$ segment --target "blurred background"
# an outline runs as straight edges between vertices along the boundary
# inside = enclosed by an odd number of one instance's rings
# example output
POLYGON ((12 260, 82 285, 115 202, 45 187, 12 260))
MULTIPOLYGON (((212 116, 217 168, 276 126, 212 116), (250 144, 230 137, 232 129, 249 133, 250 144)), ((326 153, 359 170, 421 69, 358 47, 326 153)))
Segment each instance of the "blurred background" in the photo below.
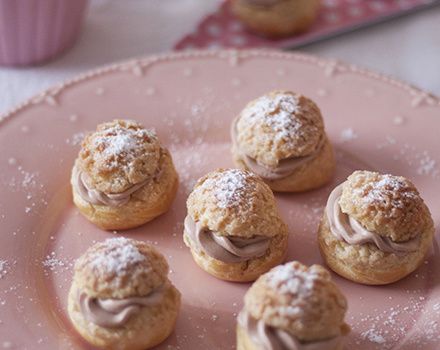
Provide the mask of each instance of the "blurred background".
MULTIPOLYGON (((30 67, 20 67, 0 66, 0 113, 7 111, 15 105, 44 89, 79 73, 96 67, 134 57, 171 51, 176 48, 191 49, 193 45, 178 45, 185 37, 190 38, 200 35, 200 25, 209 16, 223 16, 221 12, 222 0, 90 0, 80 34, 74 46, 60 56, 46 63, 30 67)), ((348 33, 306 45, 302 43, 298 49, 304 52, 346 61, 402 79, 434 93, 440 94, 440 81, 438 73, 440 69, 440 6, 434 6, 438 1, 424 0, 420 2, 430 6, 402 16, 392 15, 393 19, 354 31, 345 29, 348 33)), ((388 1, 358 0, 348 0, 347 5, 343 5, 343 11, 349 11, 353 17, 360 16, 360 7, 367 6, 378 13, 386 8, 388 1)), ((337 10, 340 0, 323 0, 321 5, 331 12, 323 19, 335 26, 339 19, 337 10)), ((398 3, 402 10, 409 9, 412 1, 392 0, 398 3)), ((210 31, 211 36, 222 36, 221 28, 211 26, 210 31)), ((246 46, 240 38, 236 42, 236 46, 246 46)), ((211 48, 223 47, 218 41, 216 45, 207 45, 211 48)), ((5 30, 5 24, 0 22, 0 32, 5 30)), ((289 46, 284 41, 278 46, 289 46)), ((2 0, 0 0, 0 14, 2 10, 2 0)), ((0 40, 0 46, 6 44, 0 40)))

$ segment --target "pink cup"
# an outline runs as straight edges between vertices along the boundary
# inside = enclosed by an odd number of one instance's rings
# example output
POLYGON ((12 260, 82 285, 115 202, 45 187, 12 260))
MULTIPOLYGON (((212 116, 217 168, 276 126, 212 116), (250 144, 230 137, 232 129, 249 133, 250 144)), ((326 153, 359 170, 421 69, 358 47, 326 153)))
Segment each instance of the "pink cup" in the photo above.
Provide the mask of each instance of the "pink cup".
POLYGON ((0 0, 0 65, 20 66, 36 64, 53 58, 72 46, 78 36, 88 0, 0 0))

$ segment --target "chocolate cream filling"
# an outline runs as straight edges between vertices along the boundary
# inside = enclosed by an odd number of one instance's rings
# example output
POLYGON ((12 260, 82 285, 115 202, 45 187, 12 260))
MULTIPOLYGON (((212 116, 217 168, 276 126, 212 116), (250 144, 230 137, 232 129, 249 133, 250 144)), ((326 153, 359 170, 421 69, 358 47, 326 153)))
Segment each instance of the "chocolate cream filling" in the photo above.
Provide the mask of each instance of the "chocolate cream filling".
POLYGON ((418 250, 419 240, 420 239, 416 238, 403 242, 394 242, 388 237, 369 231, 362 226, 359 222, 348 215, 342 212, 339 204, 339 200, 342 194, 342 183, 333 190, 329 197, 325 211, 332 234, 339 240, 344 241, 348 244, 353 245, 360 245, 370 243, 376 245, 381 251, 398 255, 403 255, 410 252, 418 250))
POLYGON ((103 299, 90 297, 84 292, 78 294, 78 299, 81 311, 86 320, 95 324, 101 327, 112 328, 116 328, 124 326, 129 320, 132 317, 136 315, 140 312, 142 307, 153 306, 161 302, 165 286, 165 285, 156 289, 146 296, 140 297, 132 297, 121 299, 103 299))
POLYGON ((96 189, 91 186, 90 181, 85 173, 81 171, 75 166, 73 170, 73 185, 81 198, 88 202, 92 204, 99 205, 106 205, 112 207, 116 207, 121 206, 127 203, 131 198, 132 194, 139 190, 149 182, 152 178, 148 178, 145 180, 132 186, 128 189, 122 192, 118 193, 105 193, 96 189))
POLYGON ((332 338, 315 342, 301 343, 295 336, 284 330, 273 327, 265 324, 263 320, 258 320, 252 317, 247 311, 243 310, 238 317, 238 324, 244 329, 251 339, 253 343, 258 346, 258 349, 265 350, 324 350, 333 349, 342 342, 342 336, 339 336, 332 338))
POLYGON ((238 263, 263 256, 266 252, 270 244, 270 238, 263 236, 257 236, 253 238, 245 238, 229 236, 221 236, 210 230, 203 227, 199 222, 195 222, 189 215, 185 218, 184 225, 185 231, 195 246, 194 248, 205 253, 213 258, 226 263, 238 263))
POLYGON ((325 137, 321 137, 315 150, 310 154, 306 156, 285 158, 279 161, 278 166, 274 168, 268 166, 260 163, 255 159, 247 155, 240 148, 237 142, 237 133, 236 126, 238 121, 238 117, 232 122, 231 133, 231 138, 234 146, 242 160, 248 168, 250 170, 264 179, 269 180, 280 180, 293 174, 298 168, 316 158, 324 146, 325 142, 325 137))

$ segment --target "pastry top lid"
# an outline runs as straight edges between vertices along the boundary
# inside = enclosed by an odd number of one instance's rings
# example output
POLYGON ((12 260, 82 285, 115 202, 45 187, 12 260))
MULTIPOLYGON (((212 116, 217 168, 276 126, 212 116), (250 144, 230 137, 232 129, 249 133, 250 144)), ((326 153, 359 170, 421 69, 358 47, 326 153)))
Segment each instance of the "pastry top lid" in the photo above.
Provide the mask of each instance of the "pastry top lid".
POLYGON ((315 341, 332 338, 348 332, 348 327, 344 321, 347 305, 346 299, 337 286, 331 279, 330 273, 320 265, 314 265, 307 267, 299 262, 293 261, 276 267, 258 278, 245 295, 245 309, 253 317, 258 320, 263 320, 267 325, 287 331, 301 341, 315 341))
POLYGON ((250 102, 241 112, 235 125, 236 141, 240 150, 260 163, 272 167, 276 167, 279 161, 286 158, 306 156, 315 152, 321 143, 321 139, 325 136, 324 125, 320 110, 314 102, 307 97, 288 91, 273 91, 250 102))
POLYGON ((273 193, 260 177, 250 172, 237 169, 218 169, 199 179, 187 201, 188 213, 194 221, 198 222, 203 226, 221 235, 227 235, 241 237, 266 236, 270 237, 279 234, 287 234, 287 228, 279 216, 273 193))
POLYGON ((128 120, 114 120, 114 121, 98 125, 96 132, 87 135, 82 144, 77 163, 76 163, 80 170, 86 174, 93 187, 105 193, 120 193, 141 182, 154 175, 159 167, 160 152, 161 147, 157 137, 153 131, 145 129, 142 125, 134 121, 128 120))
POLYGON ((119 237, 105 240, 105 241, 97 243, 91 247, 76 261, 74 271, 74 282, 79 289, 90 296, 104 299, 109 298, 121 299, 123 298, 145 296, 162 285, 167 281, 168 265, 163 255, 153 247, 144 242, 119 237))
POLYGON ((405 241, 417 237, 433 225, 430 213, 419 193, 413 184, 407 179, 403 177, 367 171, 355 171, 347 180, 343 185, 343 190, 339 202, 342 211, 355 219, 369 231, 385 236, 396 242, 405 241))

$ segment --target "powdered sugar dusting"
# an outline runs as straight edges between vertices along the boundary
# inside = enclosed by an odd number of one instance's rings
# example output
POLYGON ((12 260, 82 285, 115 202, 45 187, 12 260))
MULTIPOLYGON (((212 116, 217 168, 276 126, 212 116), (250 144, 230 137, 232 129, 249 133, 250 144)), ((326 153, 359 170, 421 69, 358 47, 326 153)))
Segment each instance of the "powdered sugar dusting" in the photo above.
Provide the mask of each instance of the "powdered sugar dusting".
POLYGON ((281 139, 288 142, 290 138, 290 135, 300 133, 303 125, 302 121, 294 116, 300 111, 299 102, 296 96, 289 94, 278 94, 272 98, 265 96, 258 98, 252 106, 244 110, 242 114, 243 119, 253 124, 263 124, 268 126, 276 132, 275 138, 279 140, 281 139))
POLYGON ((116 238, 111 238, 106 240, 102 243, 100 243, 100 248, 92 252, 89 263, 92 269, 103 274, 107 274, 119 276, 128 270, 133 266, 139 263, 146 261, 146 257, 142 254, 140 252, 134 244, 132 240, 121 237, 116 238))
POLYGON ((360 196, 365 204, 378 203, 378 202, 385 203, 390 202, 391 206, 395 208, 404 208, 408 200, 410 201, 416 199, 418 195, 416 191, 412 188, 408 182, 401 178, 389 174, 381 175, 381 180, 369 182, 358 188, 353 191, 360 196))
POLYGON ((5 260, 0 259, 0 279, 1 279, 5 276, 6 276, 9 266, 8 262, 5 260))
POLYGON ((436 161, 430 157, 430 155, 426 152, 424 152, 419 162, 419 165, 417 169, 417 173, 420 175, 428 175, 433 174, 438 175, 438 171, 436 161))
MULTIPOLYGON (((359 312, 356 316, 351 316, 349 322, 352 328, 360 336, 351 340, 350 344, 346 344, 348 348, 362 348, 367 345, 369 349, 375 349, 379 350, 399 348, 400 343, 406 349, 420 349, 433 348, 432 345, 437 345, 440 340, 439 325, 437 320, 440 315, 440 311, 434 305, 430 306, 426 304, 426 297, 418 295, 423 291, 419 289, 413 290, 401 290, 408 294, 404 304, 394 304, 392 307, 368 309, 367 313, 359 312)), ((391 295, 388 299, 392 300, 391 295)))
POLYGON ((140 142, 146 137, 151 138, 155 137, 155 134, 149 130, 143 129, 136 130, 123 128, 119 125, 106 129, 102 135, 98 135, 94 140, 95 146, 98 147, 102 147, 104 156, 108 157, 111 156, 119 156, 124 153, 128 154, 137 148, 140 142))
POLYGON ((87 133, 88 132, 78 132, 74 134, 73 134, 71 138, 67 138, 65 141, 67 145, 68 144, 74 146, 81 144, 85 137, 87 133))
POLYGON ((45 269, 45 273, 48 274, 48 270, 55 274, 64 272, 70 270, 73 264, 72 265, 72 260, 67 259, 58 257, 56 253, 53 250, 51 253, 46 256, 42 263, 42 264, 45 269))
POLYGON ((218 176, 211 178, 209 178, 201 185, 203 189, 213 190, 218 203, 216 204, 221 208, 225 208, 232 207, 240 203, 240 205, 245 204, 247 199, 251 200, 250 196, 247 195, 251 192, 253 184, 247 180, 252 176, 250 173, 236 169, 230 169, 223 172, 218 176))
POLYGON ((157 137, 154 131, 141 128, 130 128, 124 127, 119 124, 116 124, 112 126, 99 131, 94 134, 92 143, 93 147, 99 151, 99 156, 104 163, 108 163, 110 167, 116 167, 122 158, 128 166, 136 157, 139 149, 142 149, 142 147, 147 140, 156 140, 157 137))
POLYGON ((377 149, 384 149, 388 147, 399 146, 399 150, 393 153, 393 160, 398 161, 403 161, 407 167, 412 168, 419 175, 430 177, 436 179, 440 178, 440 171, 438 162, 432 154, 427 150, 420 150, 414 145, 406 143, 399 143, 395 137, 388 135, 385 136, 385 141, 376 145, 377 149))
POLYGON ((296 295, 310 292, 314 287, 317 280, 323 278, 318 273, 318 271, 312 267, 307 271, 288 263, 283 265, 277 266, 268 273, 266 279, 268 286, 278 291, 282 294, 291 294, 296 295))
POLYGON ((374 343, 381 344, 385 343, 385 341, 384 337, 380 334, 373 328, 370 329, 366 331, 361 334, 361 337, 365 338, 374 343))
POLYGON ((347 129, 343 129, 340 134, 340 138, 341 142, 347 142, 355 139, 359 137, 358 136, 356 132, 355 132, 353 128, 345 128, 347 129))

